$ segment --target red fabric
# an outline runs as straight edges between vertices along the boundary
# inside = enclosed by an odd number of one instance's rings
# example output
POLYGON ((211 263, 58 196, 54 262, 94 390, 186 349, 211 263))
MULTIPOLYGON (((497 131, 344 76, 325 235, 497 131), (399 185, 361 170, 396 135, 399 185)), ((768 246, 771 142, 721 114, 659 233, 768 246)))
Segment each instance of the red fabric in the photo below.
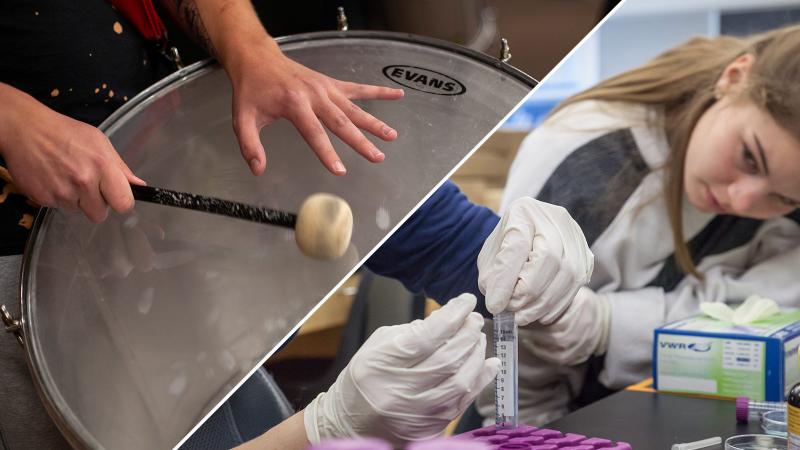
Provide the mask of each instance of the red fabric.
POLYGON ((152 0, 108 0, 120 13, 132 23, 139 32, 148 40, 159 41, 165 37, 166 30, 162 21, 156 11, 152 0))

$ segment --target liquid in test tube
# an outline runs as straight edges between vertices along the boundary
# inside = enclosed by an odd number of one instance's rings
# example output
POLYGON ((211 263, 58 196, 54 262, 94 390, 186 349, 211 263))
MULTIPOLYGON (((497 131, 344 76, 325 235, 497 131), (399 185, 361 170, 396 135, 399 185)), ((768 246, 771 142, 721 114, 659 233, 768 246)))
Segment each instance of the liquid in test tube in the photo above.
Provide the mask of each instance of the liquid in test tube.
POLYGON ((503 312, 493 316, 493 336, 495 355, 501 362, 501 367, 496 379, 495 397, 496 415, 496 427, 501 428, 516 428, 518 424, 517 420, 518 412, 518 385, 517 366, 518 362, 517 343, 517 327, 514 320, 514 312, 503 312))

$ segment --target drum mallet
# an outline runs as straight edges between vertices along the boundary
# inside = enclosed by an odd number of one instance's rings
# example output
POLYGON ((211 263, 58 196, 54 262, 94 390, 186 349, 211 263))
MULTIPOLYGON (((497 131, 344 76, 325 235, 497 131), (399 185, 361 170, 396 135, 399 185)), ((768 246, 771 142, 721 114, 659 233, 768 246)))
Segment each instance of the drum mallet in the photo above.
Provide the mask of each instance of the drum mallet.
POLYGON ((336 259, 344 254, 349 245, 352 233, 353 219, 351 209, 346 201, 336 195, 320 193, 314 194, 305 199, 297 214, 210 197, 149 186, 132 185, 130 185, 135 199, 147 202, 222 215, 245 220, 289 228, 295 230, 295 240, 302 253, 312 258, 324 260, 336 259))

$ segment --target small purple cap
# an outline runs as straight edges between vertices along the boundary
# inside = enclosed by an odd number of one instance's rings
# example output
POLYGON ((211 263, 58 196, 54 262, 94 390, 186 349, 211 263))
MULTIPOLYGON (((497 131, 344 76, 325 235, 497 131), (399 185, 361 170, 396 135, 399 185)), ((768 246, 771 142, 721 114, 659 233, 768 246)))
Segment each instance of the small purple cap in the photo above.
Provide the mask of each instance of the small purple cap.
POLYGON ((392 450, 392 446, 383 440, 371 438, 356 438, 354 439, 336 439, 324 441, 310 447, 309 450, 392 450))
POLYGON ((527 436, 539 429, 536 427, 525 425, 521 425, 515 428, 497 430, 495 433, 499 435, 505 435, 511 438, 527 436))
POLYGON ((540 429, 530 434, 533 436, 540 436, 546 439, 559 438, 565 436, 560 431, 549 429, 540 429))
POLYGON ((741 396, 736 398, 736 419, 738 423, 748 423, 749 407, 749 401, 748 397, 741 396))
POLYGON ((472 440, 475 441, 483 442, 491 444, 501 444, 509 440, 509 436, 499 435, 495 435, 493 436, 481 436, 473 438, 472 440))
POLYGON ((495 425, 491 425, 482 428, 476 429, 459 435, 456 437, 469 437, 488 436, 492 436, 496 434, 497 430, 495 425))
POLYGON ((509 439, 508 444, 523 444, 528 445, 541 444, 545 442, 545 438, 540 436, 527 436, 523 437, 518 437, 509 439))
POLYGON ((549 439, 544 442, 550 444, 556 444, 562 447, 570 445, 577 445, 586 440, 586 436, 572 433, 569 433, 562 437, 549 439))
POLYGON ((490 450, 492 447, 484 442, 476 441, 454 440, 454 439, 441 438, 425 441, 421 441, 412 443, 405 447, 408 450, 490 450))
POLYGON ((532 447, 531 446, 527 444, 513 443, 508 442, 510 443, 505 443, 500 445, 495 449, 497 450, 528 450, 532 447))
POLYGON ((599 448, 602 447, 609 447, 613 445, 612 441, 608 440, 609 439, 593 437, 580 442, 583 445, 592 445, 599 448))

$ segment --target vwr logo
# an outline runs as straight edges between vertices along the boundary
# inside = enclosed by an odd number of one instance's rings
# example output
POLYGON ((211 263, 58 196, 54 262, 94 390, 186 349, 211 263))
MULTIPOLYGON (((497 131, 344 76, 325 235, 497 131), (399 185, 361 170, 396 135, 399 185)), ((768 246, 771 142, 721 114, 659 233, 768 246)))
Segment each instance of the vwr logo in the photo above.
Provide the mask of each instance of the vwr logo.
POLYGON ((711 350, 712 344, 711 342, 699 343, 686 343, 670 342, 660 341, 659 344, 661 348, 675 350, 690 350, 696 352, 707 352, 711 350))
POLYGON ((401 65, 391 65, 383 68, 383 72, 386 77, 403 86, 416 90, 432 94, 449 96, 462 94, 466 92, 466 88, 463 84, 451 77, 431 70, 418 67, 401 65))

